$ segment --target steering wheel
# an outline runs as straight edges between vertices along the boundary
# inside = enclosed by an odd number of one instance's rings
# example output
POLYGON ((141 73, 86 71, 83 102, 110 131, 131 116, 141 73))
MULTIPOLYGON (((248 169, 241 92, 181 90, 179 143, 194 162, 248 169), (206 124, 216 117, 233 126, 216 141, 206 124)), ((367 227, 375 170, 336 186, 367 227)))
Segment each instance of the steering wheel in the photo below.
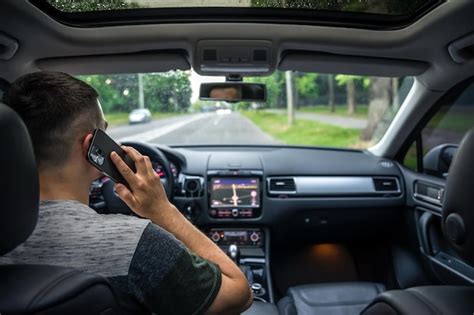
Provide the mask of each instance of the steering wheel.
MULTIPOLYGON (((168 198, 171 202, 174 183, 174 177, 168 160, 161 150, 152 145, 141 142, 133 141, 125 141, 120 143, 123 145, 132 147, 142 154, 148 156, 153 163, 158 163, 162 166, 165 176, 161 180, 168 198)), ((102 193, 108 209, 110 213, 114 213, 129 214, 133 213, 129 207, 118 197, 114 190, 115 183, 111 180, 104 182, 102 189, 102 193)))

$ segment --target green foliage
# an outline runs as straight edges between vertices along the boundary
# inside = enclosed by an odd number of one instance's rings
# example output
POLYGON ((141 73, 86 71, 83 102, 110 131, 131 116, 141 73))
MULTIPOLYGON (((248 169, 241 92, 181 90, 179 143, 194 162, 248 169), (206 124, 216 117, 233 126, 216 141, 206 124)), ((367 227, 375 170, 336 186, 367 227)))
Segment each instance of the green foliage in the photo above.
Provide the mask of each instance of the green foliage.
MULTIPOLYGON (((253 0, 250 5, 251 7, 264 8, 281 8, 298 9, 321 10, 347 11, 354 12, 377 13, 395 15, 403 15, 412 13, 425 4, 425 0, 385 0, 381 1, 339 0, 316 1, 302 0, 253 0)), ((122 0, 47 0, 47 2, 57 9, 66 12, 84 12, 114 10, 141 8, 151 7, 160 8, 161 6, 158 0, 150 4, 141 4, 137 2, 122 0)), ((193 7, 200 6, 198 0, 187 5, 180 4, 178 0, 175 7, 193 7)), ((227 0, 222 0, 220 5, 232 7, 232 4, 227 4, 227 0)))
POLYGON ((57 9, 66 12, 82 12, 101 11, 123 9, 130 9, 139 8, 138 4, 132 2, 121 0, 90 0, 86 1, 80 0, 47 0, 49 4, 50 4, 57 9))
POLYGON ((273 8, 305 9, 316 10, 327 10, 342 11, 355 12, 376 13, 396 15, 403 15, 412 13, 426 3, 426 0, 385 0, 371 1, 349 0, 340 1, 342 0, 311 1, 305 0, 252 0, 252 7, 273 8))
POLYGON ((296 87, 300 97, 302 98, 317 97, 319 94, 319 86, 317 82, 317 79, 319 75, 315 73, 310 73, 299 76, 296 77, 296 87))
POLYGON ((144 85, 145 103, 146 107, 153 111, 166 112, 179 112, 186 111, 191 106, 190 101, 192 90, 188 75, 184 72, 180 71, 170 71, 172 72, 148 74, 143 77, 144 85))
POLYGON ((332 112, 330 108, 326 105, 305 106, 299 110, 301 112, 319 114, 328 115, 332 115, 350 117, 354 117, 358 118, 367 119, 368 117, 368 105, 364 104, 357 104, 356 111, 353 115, 348 115, 346 106, 345 105, 335 105, 335 112, 332 112))
POLYGON ((343 128, 313 121, 300 119, 296 120, 295 124, 290 126, 287 123, 287 119, 285 115, 275 114, 276 113, 248 111, 242 113, 247 117, 265 132, 286 144, 295 145, 321 146, 328 147, 349 147, 357 145, 361 131, 356 129, 343 128))
POLYGON ((284 73, 278 71, 270 76, 264 77, 259 77, 245 78, 245 82, 261 83, 266 85, 267 89, 267 107, 270 108, 284 107, 286 103, 286 95, 285 80, 284 73))
POLYGON ((361 83, 364 88, 368 88, 370 85, 371 81, 370 77, 363 76, 349 75, 341 74, 337 74, 339 75, 336 75, 335 79, 338 85, 341 86, 346 85, 350 80, 355 81, 353 82, 360 81, 361 83))
MULTIPOLYGON (((154 112, 182 112, 187 110, 190 106, 190 100, 192 92, 190 80, 187 73, 182 71, 171 71, 164 73, 151 73, 143 75, 143 86, 145 102, 145 107, 154 112)), ((78 78, 86 82, 96 89, 99 94, 102 106, 105 113, 116 112, 128 112, 137 107, 139 102, 138 79, 138 74, 116 74, 114 75, 93 75, 79 76, 78 78)))

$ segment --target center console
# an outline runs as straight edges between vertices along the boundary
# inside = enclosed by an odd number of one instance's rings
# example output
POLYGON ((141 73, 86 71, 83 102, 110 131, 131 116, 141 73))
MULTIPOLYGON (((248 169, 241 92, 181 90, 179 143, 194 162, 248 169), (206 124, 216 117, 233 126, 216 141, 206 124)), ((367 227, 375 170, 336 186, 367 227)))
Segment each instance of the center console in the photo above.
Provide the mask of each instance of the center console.
POLYGON ((208 237, 212 240, 238 264, 242 271, 246 276, 254 295, 254 299, 263 302, 273 302, 273 296, 271 284, 271 277, 269 271, 268 248, 269 250, 269 235, 268 230, 259 228, 212 228, 207 231, 208 237))
MULTIPOLYGON (((208 205, 207 210, 209 217, 215 220, 215 224, 206 231, 208 237, 222 249, 240 268, 247 278, 254 295, 254 300, 274 303, 271 283, 271 278, 269 266, 269 233, 268 229, 243 224, 248 220, 255 219, 262 216, 263 173, 261 169, 234 170, 230 169, 216 169, 207 171, 207 197, 208 205)), ((224 166, 229 161, 214 161, 216 166, 224 166)))

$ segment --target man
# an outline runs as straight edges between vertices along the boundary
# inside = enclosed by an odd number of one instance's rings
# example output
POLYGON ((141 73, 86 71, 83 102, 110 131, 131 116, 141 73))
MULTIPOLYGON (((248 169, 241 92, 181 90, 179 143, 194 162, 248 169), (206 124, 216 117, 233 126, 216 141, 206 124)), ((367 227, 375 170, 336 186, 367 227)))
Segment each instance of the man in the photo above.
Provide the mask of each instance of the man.
POLYGON ((232 87, 228 86, 230 87, 225 87, 213 88, 210 92, 210 98, 213 99, 226 101, 239 100, 242 98, 242 92, 236 88, 232 87))
POLYGON ((32 140, 39 171, 40 185, 40 209, 37 227, 31 237, 23 244, 0 259, 0 263, 23 263, 57 265, 71 267, 105 276, 124 297, 124 307, 128 307, 137 302, 152 312, 163 314, 225 314, 240 313, 251 304, 252 296, 245 278, 238 267, 210 240, 196 228, 168 201, 160 180, 155 174, 149 159, 132 148, 123 147, 135 162, 137 171, 130 170, 117 154, 112 153, 111 158, 130 186, 131 190, 120 184, 116 185, 116 192, 136 214, 145 219, 121 215, 100 215, 88 206, 90 182, 102 175, 85 159, 94 128, 106 129, 107 125, 104 119, 96 91, 85 83, 65 73, 51 72, 39 72, 23 76, 14 82, 4 97, 4 102, 18 112, 27 126, 32 140))

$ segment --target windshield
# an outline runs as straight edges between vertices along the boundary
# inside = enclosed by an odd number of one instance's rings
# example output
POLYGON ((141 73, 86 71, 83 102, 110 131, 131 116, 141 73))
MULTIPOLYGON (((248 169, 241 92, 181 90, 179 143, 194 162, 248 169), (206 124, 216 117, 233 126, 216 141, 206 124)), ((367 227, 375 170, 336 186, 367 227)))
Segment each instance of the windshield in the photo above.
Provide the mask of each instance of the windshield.
POLYGON ((389 78, 278 71, 267 77, 244 78, 245 82, 264 83, 267 88, 267 102, 240 102, 234 103, 206 101, 199 100, 199 90, 201 83, 224 82, 225 78, 200 76, 193 71, 171 71, 164 73, 94 75, 78 76, 98 91, 105 116, 110 126, 108 133, 118 141, 135 140, 171 145, 296 145, 364 149, 376 143, 384 134, 412 86, 413 78, 389 78), (143 108, 151 111, 151 117, 136 118, 129 114, 143 108))

